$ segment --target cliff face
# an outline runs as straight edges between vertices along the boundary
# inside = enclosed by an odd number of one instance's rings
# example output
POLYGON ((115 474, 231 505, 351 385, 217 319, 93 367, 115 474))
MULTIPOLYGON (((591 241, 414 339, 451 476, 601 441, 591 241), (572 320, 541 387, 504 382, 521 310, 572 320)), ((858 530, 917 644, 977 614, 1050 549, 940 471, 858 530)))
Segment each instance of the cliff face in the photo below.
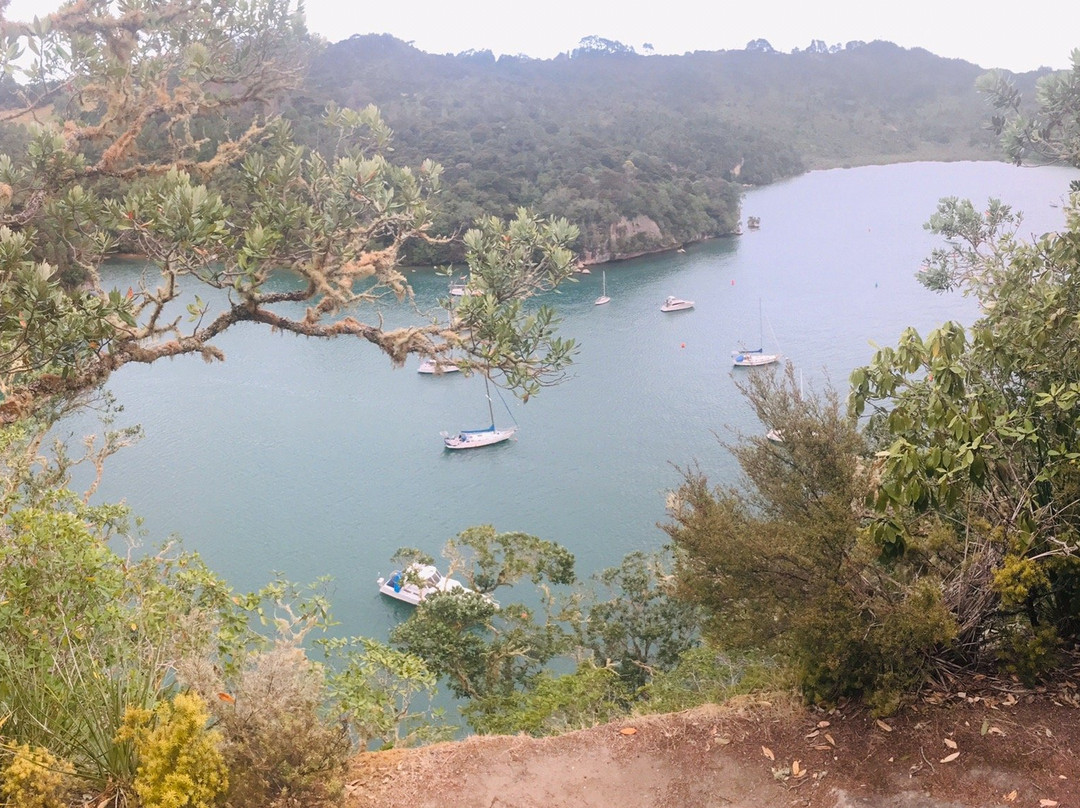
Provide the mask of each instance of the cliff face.
MULTIPOLYGON (((622 217, 608 227, 605 240, 600 240, 600 245, 582 252, 582 263, 589 265, 602 263, 615 260, 622 260, 674 249, 683 243, 663 233, 659 224, 648 216, 639 215, 631 219, 622 217)), ((712 236, 703 233, 694 241, 703 240, 712 236)))

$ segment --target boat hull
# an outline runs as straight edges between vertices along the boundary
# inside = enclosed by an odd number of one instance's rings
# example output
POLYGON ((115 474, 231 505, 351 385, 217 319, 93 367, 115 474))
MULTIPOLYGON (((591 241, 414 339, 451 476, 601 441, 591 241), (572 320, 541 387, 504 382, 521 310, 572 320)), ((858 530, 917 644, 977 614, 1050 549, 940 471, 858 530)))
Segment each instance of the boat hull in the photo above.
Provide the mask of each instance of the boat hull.
POLYGON ((516 428, 508 428, 506 429, 492 429, 461 432, 455 435, 443 434, 445 448, 449 450, 459 450, 483 447, 503 442, 513 437, 516 432, 516 428))
POLYGON ((417 372, 423 374, 444 374, 448 373, 459 372, 460 368, 454 364, 450 363, 439 363, 429 359, 421 363, 417 372))
POLYGON ((741 353, 735 353, 732 360, 734 367, 752 367, 768 365, 779 361, 781 355, 775 354, 741 353))
POLYGON ((670 297, 660 307, 661 312, 672 312, 692 309, 694 306, 694 302, 670 297))
POLYGON ((378 577, 377 582, 380 593, 392 598, 412 605, 416 605, 434 593, 457 591, 466 592, 470 591, 457 580, 441 575, 435 567, 429 565, 413 564, 403 570, 396 570, 387 578, 378 577))

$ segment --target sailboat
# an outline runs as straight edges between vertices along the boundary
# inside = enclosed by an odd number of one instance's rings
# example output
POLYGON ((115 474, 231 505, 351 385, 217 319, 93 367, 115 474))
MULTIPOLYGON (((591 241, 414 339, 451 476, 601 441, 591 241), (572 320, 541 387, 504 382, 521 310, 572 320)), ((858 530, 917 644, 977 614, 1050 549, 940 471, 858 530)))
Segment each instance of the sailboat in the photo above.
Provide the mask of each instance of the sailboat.
POLYGON ((518 431, 516 426, 500 429, 495 428, 493 410, 487 373, 485 372, 484 378, 486 395, 488 403, 491 425, 487 428, 472 430, 462 430, 454 435, 444 431, 439 434, 443 437, 445 449, 455 450, 482 447, 506 441, 518 431))
MULTIPOLYGON (((461 371, 460 367, 448 358, 442 358, 436 357, 424 360, 420 365, 417 372, 421 374, 447 374, 461 371)), ((448 310, 449 327, 453 327, 452 313, 448 310)))
POLYGON ((759 347, 755 349, 741 348, 732 352, 733 367, 753 367, 771 364, 779 361, 781 354, 766 354, 763 350, 763 338, 762 327, 763 319, 761 311, 761 303, 759 299, 759 347))
POLYGON ((611 298, 606 293, 606 272, 602 272, 602 295, 597 298, 594 305, 601 305, 610 302, 611 298))

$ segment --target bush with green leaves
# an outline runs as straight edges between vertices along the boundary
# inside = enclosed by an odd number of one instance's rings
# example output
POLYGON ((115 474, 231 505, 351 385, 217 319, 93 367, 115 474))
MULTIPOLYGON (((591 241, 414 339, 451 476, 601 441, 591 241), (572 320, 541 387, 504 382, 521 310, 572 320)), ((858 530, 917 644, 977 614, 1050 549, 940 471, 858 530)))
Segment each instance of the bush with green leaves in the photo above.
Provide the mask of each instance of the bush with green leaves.
POLYGON ((754 374, 744 388, 762 423, 782 433, 782 443, 755 435, 730 448, 742 467, 748 487, 711 488, 701 472, 685 471, 683 483, 669 498, 670 523, 665 527, 675 547, 678 595, 705 610, 705 633, 713 648, 729 652, 748 652, 782 656, 799 673, 798 682, 809 700, 831 701, 841 696, 861 696, 882 713, 897 707, 897 695, 921 683, 929 657, 950 643, 956 627, 944 606, 941 580, 882 564, 866 529, 862 503, 871 489, 863 439, 833 391, 804 393, 790 366, 784 375, 754 374))

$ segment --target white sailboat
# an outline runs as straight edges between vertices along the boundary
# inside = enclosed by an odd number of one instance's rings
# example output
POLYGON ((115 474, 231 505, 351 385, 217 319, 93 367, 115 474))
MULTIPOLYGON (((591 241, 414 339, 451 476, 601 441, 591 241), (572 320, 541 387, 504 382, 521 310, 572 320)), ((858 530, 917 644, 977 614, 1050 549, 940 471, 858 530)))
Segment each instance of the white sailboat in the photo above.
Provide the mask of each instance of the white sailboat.
POLYGON ((606 271, 602 273, 602 295, 597 298, 594 305, 600 305, 608 303, 611 299, 606 292, 606 271))
MULTIPOLYGON (((437 375, 453 373, 460 371, 460 367, 449 358, 439 357, 425 359, 419 366, 417 372, 421 374, 432 374, 437 375)), ((448 324, 452 329, 453 323, 452 312, 448 308, 448 324)))
POLYGON ((780 354, 765 354, 763 348, 763 320, 760 299, 759 302, 759 348, 753 349, 741 348, 732 352, 733 367, 753 367, 767 365, 778 362, 781 358, 780 354))
POLYGON ((488 378, 485 371, 485 389, 491 421, 490 426, 482 429, 468 430, 462 430, 453 435, 445 431, 439 433, 443 437, 445 449, 456 450, 474 448, 496 444, 507 440, 514 436, 517 430, 517 426, 499 429, 495 429, 494 418, 488 378))

